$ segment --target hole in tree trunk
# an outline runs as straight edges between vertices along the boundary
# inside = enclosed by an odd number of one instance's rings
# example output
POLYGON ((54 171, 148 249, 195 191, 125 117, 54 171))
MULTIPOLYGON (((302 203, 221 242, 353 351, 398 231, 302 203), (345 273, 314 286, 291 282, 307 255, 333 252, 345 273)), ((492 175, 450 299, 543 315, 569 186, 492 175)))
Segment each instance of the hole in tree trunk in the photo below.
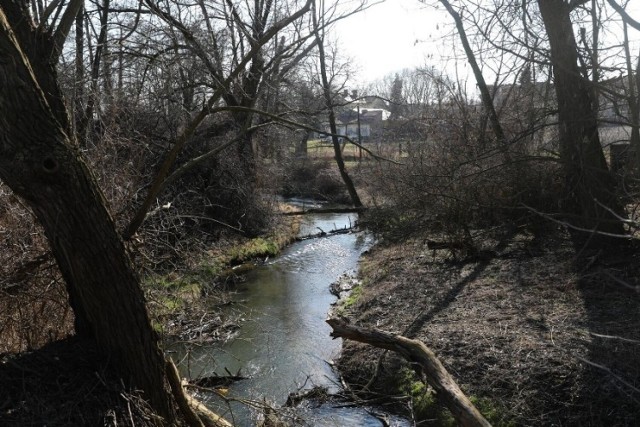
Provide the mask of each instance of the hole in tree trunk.
POLYGON ((55 160, 51 158, 47 157, 48 158, 45 158, 42 164, 44 171, 48 173, 55 173, 58 169, 58 162, 55 160))

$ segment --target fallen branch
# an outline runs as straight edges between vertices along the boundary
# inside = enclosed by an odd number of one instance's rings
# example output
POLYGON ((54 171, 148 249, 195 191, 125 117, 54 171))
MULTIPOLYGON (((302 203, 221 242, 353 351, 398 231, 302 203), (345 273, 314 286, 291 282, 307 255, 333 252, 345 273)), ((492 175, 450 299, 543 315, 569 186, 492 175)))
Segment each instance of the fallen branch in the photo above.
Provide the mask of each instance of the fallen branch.
POLYGON ((328 213, 362 213, 367 209, 363 207, 357 207, 355 208, 312 208, 304 210, 298 211, 283 212, 282 215, 288 216, 299 215, 311 214, 328 213))
POLYGON ((188 394, 184 389, 175 364, 169 358, 166 362, 167 377, 171 387, 172 392, 181 411, 187 423, 190 427, 233 427, 230 423, 222 417, 214 413, 199 401, 188 394))
POLYGON ((318 227, 317 228, 321 231, 318 233, 310 234, 294 238, 297 241, 302 241, 311 239, 324 237, 332 235, 343 234, 348 234, 353 232, 357 230, 358 226, 354 224, 353 226, 347 227, 340 229, 336 229, 326 232, 318 227))
POLYGON ((196 385, 200 387, 210 388, 227 387, 233 383, 242 380, 247 379, 248 377, 237 375, 232 375, 231 374, 224 376, 220 376, 216 375, 199 378, 189 381, 190 384, 196 385))
POLYGON ((339 337, 365 343, 380 348, 394 351, 400 354, 411 363, 415 363, 420 367, 428 382, 449 409, 459 424, 464 427, 487 427, 491 425, 482 415, 461 390, 455 381, 432 351, 421 341, 410 339, 399 335, 395 335, 378 330, 359 327, 351 324, 345 318, 330 318, 326 320, 333 330, 331 336, 335 338, 339 337))

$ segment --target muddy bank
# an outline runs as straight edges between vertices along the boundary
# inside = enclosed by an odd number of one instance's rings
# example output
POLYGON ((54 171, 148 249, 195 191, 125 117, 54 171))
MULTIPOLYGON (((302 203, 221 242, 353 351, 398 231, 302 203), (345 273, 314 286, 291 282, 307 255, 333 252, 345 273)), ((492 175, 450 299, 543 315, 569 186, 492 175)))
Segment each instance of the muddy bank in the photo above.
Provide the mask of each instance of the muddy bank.
MULTIPOLYGON (((565 238, 537 239, 518 230, 484 235, 481 255, 454 262, 446 251, 433 252, 426 247, 427 236, 415 237, 403 243, 377 245, 365 255, 361 264, 361 285, 357 300, 346 309, 346 314, 357 323, 422 340, 435 351, 466 393, 480 403, 480 410, 497 425, 634 425, 640 412, 640 394, 634 385, 640 382, 637 353, 640 348, 640 307, 638 293, 620 283, 636 286, 638 282, 638 255, 608 257, 604 254, 580 264, 575 262, 575 251, 565 238)), ((346 342, 338 366, 356 391, 368 384, 370 390, 387 391, 400 388, 409 389, 406 365, 393 356, 360 344, 346 342)), ((414 401, 412 407, 424 417, 433 418, 433 408, 425 410, 425 402, 414 401)))

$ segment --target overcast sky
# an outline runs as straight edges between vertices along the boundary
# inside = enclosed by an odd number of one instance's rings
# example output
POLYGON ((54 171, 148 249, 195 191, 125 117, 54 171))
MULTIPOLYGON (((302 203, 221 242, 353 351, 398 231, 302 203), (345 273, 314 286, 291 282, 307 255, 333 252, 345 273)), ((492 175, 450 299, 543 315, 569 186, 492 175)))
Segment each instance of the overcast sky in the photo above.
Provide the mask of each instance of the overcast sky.
POLYGON ((438 27, 442 28, 442 18, 439 25, 437 17, 446 18, 443 14, 427 10, 416 1, 388 0, 340 22, 336 29, 336 37, 345 55, 354 59, 357 66, 359 80, 370 81, 402 69, 424 64, 427 53, 433 51, 427 43, 431 44, 440 33, 438 27))
MULTIPOLYGON (((422 5, 416 0, 387 0, 364 11, 339 22, 335 30, 334 36, 338 41, 344 55, 353 59, 357 73, 356 77, 358 82, 367 83, 403 69, 427 64, 446 69, 449 74, 455 67, 451 58, 453 53, 449 37, 444 36, 451 29, 452 19, 442 8, 438 10, 422 5)), ((640 21, 640 0, 632 0, 628 9, 634 18, 640 21)), ((458 65, 460 73, 464 74, 467 67, 466 61, 461 61, 458 65)), ((640 32, 629 30, 636 38, 640 38, 640 32)))

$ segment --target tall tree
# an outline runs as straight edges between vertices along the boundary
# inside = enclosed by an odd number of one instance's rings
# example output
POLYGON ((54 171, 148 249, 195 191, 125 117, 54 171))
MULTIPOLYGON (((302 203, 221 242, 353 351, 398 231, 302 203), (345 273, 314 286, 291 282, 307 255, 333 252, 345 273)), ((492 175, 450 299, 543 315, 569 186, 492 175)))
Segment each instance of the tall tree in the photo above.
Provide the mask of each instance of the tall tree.
MULTIPOLYGON (((174 52, 174 46, 178 45, 199 60, 200 66, 205 69, 210 81, 206 91, 207 99, 202 101, 202 108, 193 114, 174 141, 164 157, 145 197, 124 233, 125 238, 130 238, 143 223, 150 208, 164 187, 164 183, 182 150, 202 123, 211 113, 223 110, 231 111, 232 125, 238 131, 237 146, 238 156, 247 170, 240 171, 246 180, 253 180, 252 171, 254 167, 251 127, 254 116, 253 111, 265 73, 273 68, 277 62, 282 70, 289 66, 266 56, 266 48, 279 34, 299 25, 297 21, 301 20, 310 9, 312 0, 308 0, 301 5, 297 2, 258 1, 244 4, 235 4, 229 1, 214 2, 206 7, 204 2, 199 2, 209 31, 203 39, 192 30, 192 22, 182 22, 179 12, 174 16, 175 9, 168 3, 165 10, 154 2, 147 0, 146 4, 153 13, 159 17, 181 37, 169 41, 171 49, 165 51, 174 52), (217 20, 227 23, 225 30, 216 30, 210 22, 217 20), (281 5, 284 10, 274 9, 281 5)), ((307 52, 306 43, 311 36, 297 33, 286 47, 273 51, 293 62, 307 52)), ((186 16, 193 17, 190 12, 186 16)))
POLYGON ((492 129, 497 140, 506 146, 506 141, 504 133, 494 106, 492 97, 474 53, 469 42, 462 18, 458 12, 454 9, 448 0, 439 0, 453 19, 467 58, 473 72, 479 90, 481 95, 481 99, 483 106, 487 112, 492 129))
POLYGON ((396 73, 392 84, 390 90, 390 102, 389 109, 391 114, 390 119, 398 120, 402 114, 402 110, 405 103, 403 95, 403 79, 396 73))
POLYGON ((327 68, 327 63, 325 51, 325 36, 324 31, 326 23, 320 21, 325 15, 324 1, 320 1, 320 7, 314 0, 313 5, 313 28, 316 41, 318 47, 320 75, 323 93, 327 109, 330 128, 334 150, 335 158, 341 176, 351 198, 353 204, 357 209, 363 206, 353 182, 347 170, 342 156, 342 152, 338 138, 334 102, 332 96, 332 87, 328 77, 327 68))
POLYGON ((125 381, 143 390, 155 410, 169 423, 174 423, 177 413, 166 375, 164 357, 159 347, 157 335, 151 327, 138 277, 94 179, 80 155, 57 81, 55 68, 65 39, 82 5, 83 0, 72 0, 64 10, 59 24, 55 29, 34 25, 27 9, 20 2, 6 1, 0 5, 0 124, 0 177, 13 191, 27 202, 42 225, 67 285, 71 304, 76 316, 76 333, 94 339, 101 350, 107 354, 125 381))
POLYGON ((615 196, 614 181, 608 169, 598 134, 597 112, 594 107, 589 82, 580 72, 577 44, 575 38, 570 14, 574 3, 561 0, 537 0, 548 37, 558 107, 560 142, 560 158, 565 172, 569 202, 567 207, 568 213, 578 216, 575 225, 590 232, 600 232, 623 236, 624 230, 622 220, 623 210, 615 196))

